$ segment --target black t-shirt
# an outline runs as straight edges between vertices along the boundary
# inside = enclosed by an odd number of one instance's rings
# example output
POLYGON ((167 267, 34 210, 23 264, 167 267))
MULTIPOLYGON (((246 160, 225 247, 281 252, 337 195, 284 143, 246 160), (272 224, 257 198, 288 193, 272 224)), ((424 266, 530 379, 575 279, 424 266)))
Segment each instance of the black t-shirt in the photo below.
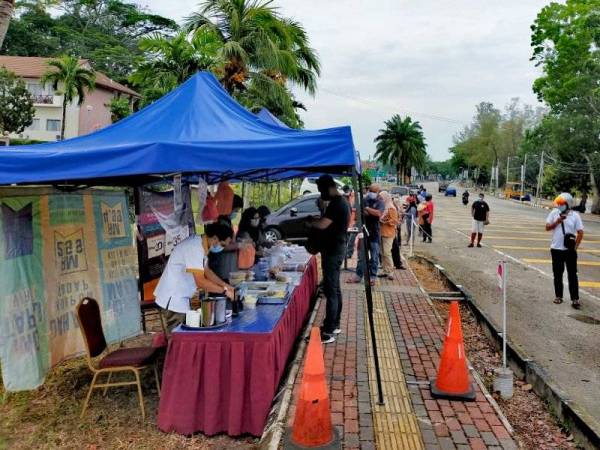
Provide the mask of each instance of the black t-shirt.
POLYGON ((323 246, 324 250, 332 250, 337 248, 340 244, 344 244, 346 240, 347 229, 350 217, 350 209, 348 201, 339 195, 335 195, 330 201, 325 212, 324 217, 333 221, 327 228, 323 230, 323 238, 325 241, 323 246))
POLYGON ((472 204, 473 216, 476 221, 485 221, 487 217, 487 213, 489 212, 489 207, 485 201, 481 200, 477 200, 472 204))
MULTIPOLYGON (((369 234, 369 241, 374 242, 378 242, 380 238, 380 217, 367 214, 365 214, 365 225, 369 234)), ((378 210, 383 213, 385 209, 385 205, 379 198, 373 199, 365 198, 365 207, 367 207, 378 210)))

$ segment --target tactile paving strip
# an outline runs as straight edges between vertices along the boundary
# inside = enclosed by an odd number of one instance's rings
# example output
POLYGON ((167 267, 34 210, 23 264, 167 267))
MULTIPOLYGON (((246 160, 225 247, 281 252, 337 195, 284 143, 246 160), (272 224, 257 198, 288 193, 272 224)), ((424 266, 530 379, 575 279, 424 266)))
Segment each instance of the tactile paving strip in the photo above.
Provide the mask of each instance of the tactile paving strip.
POLYGON ((384 397, 384 405, 379 405, 374 361, 368 320, 366 316, 367 310, 366 301, 364 305, 368 358, 369 380, 375 437, 378 450, 390 449, 391 450, 402 449, 419 450, 424 448, 416 415, 413 409, 407 385, 402 371, 399 354, 397 349, 387 311, 384 303, 383 294, 379 292, 373 292, 374 312, 374 321, 377 339, 377 344, 384 397))

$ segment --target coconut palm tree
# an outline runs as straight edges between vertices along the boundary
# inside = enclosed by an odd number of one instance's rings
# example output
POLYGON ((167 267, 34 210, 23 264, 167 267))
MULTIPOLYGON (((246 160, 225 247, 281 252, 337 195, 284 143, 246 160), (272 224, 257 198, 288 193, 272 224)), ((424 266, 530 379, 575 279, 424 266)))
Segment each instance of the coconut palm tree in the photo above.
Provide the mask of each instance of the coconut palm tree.
MULTIPOLYGON (((316 79, 320 72, 320 66, 317 54, 309 45, 307 34, 298 22, 280 17, 276 9, 271 4, 273 0, 205 0, 201 5, 200 10, 187 18, 186 23, 188 31, 213 30, 219 37, 222 43, 220 55, 223 62, 219 75, 223 86, 231 93, 246 90, 249 82, 263 83, 262 88, 273 91, 282 90, 288 80, 313 94, 316 88, 316 79)), ((279 94, 271 92, 266 94, 271 97, 279 94)))
POLYGON ((384 129, 379 130, 379 135, 375 138, 376 148, 375 158, 381 163, 395 167, 397 175, 397 184, 404 182, 404 177, 411 167, 418 169, 423 169, 426 163, 427 154, 425 140, 421 126, 418 121, 414 122, 408 115, 404 120, 398 115, 394 115, 391 119, 386 121, 384 129))
POLYGON ((0 0, 0 49, 2 48, 3 42, 7 32, 9 26, 10 20, 14 12, 16 0, 0 0))
POLYGON ((143 60, 137 64, 136 68, 129 78, 131 82, 143 92, 145 103, 151 102, 170 91, 199 71, 206 70, 215 70, 221 61, 218 55, 221 43, 217 35, 211 30, 202 30, 190 36, 187 32, 181 32, 172 37, 158 34, 142 39, 139 45, 145 56, 143 60))
POLYGON ((60 87, 63 97, 62 113, 61 132, 61 140, 64 140, 66 112, 67 105, 72 103, 77 96, 79 107, 84 103, 86 92, 92 91, 95 87, 95 74, 93 70, 84 66, 80 60, 73 56, 65 55, 59 58, 48 61, 48 71, 42 76, 41 81, 44 86, 50 82, 55 90, 60 87))

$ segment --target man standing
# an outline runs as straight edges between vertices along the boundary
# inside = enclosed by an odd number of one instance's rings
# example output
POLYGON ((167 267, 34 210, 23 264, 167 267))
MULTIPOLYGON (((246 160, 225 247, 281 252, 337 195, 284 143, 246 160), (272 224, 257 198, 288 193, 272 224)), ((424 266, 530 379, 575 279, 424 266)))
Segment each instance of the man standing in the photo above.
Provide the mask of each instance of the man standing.
MULTIPOLYGON (((368 267, 370 279, 370 283, 374 286, 377 276, 379 263, 380 249, 380 220, 384 212, 385 208, 384 204, 378 195, 382 188, 377 184, 372 184, 369 189, 365 197, 364 204, 365 225, 368 236, 364 236, 368 243, 370 258, 368 267)), ((349 283, 360 283, 363 277, 364 273, 361 248, 359 242, 359 257, 355 276, 348 280, 349 283)))
POLYGON ((489 225, 489 206, 484 200, 484 194, 480 193, 477 201, 473 202, 471 212, 473 219, 471 236, 471 240, 468 246, 470 248, 474 247, 475 238, 477 237, 477 247, 481 248, 481 242, 485 225, 489 225))
POLYGON ((422 241, 432 243, 432 225, 434 213, 434 206, 431 194, 426 194, 425 201, 420 208, 420 224, 422 229, 423 239, 422 241))
POLYGON ((572 210, 573 204, 573 197, 568 193, 562 193, 554 201, 556 208, 551 211, 546 220, 545 230, 553 232, 551 246, 551 252, 555 294, 554 304, 559 304, 563 302, 563 276, 565 265, 567 270, 570 297, 572 302, 572 307, 578 310, 581 306, 579 299, 577 265, 577 250, 583 238, 584 230, 582 221, 578 213, 572 210))
POLYGON ((347 228, 350 217, 350 208, 347 200, 341 196, 337 189, 334 179, 328 175, 322 175, 316 182, 323 201, 327 203, 327 208, 321 218, 308 223, 307 226, 322 230, 322 239, 321 258, 323 277, 323 290, 326 297, 326 314, 321 330, 321 340, 325 344, 334 342, 337 334, 341 333, 340 322, 342 307, 342 297, 340 283, 340 273, 346 250, 346 240, 347 228))

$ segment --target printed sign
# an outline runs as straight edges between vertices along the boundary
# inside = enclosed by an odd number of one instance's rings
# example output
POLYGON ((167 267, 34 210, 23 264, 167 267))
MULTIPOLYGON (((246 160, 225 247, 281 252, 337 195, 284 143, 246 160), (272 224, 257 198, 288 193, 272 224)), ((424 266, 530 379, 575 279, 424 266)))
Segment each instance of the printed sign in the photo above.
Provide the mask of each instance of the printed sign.
POLYGON ((85 190, 69 193, 43 188, 31 189, 11 188, 0 191, 0 233, 4 238, 0 243, 0 254, 10 257, 0 260, 0 356, 4 386, 10 391, 33 389, 41 384, 49 368, 63 360, 83 353, 84 346, 75 312, 76 305, 84 297, 91 297, 99 301, 105 336, 109 344, 140 333, 140 315, 136 278, 137 268, 136 251, 132 244, 131 228, 127 222, 127 199, 123 192, 95 190, 85 190))

